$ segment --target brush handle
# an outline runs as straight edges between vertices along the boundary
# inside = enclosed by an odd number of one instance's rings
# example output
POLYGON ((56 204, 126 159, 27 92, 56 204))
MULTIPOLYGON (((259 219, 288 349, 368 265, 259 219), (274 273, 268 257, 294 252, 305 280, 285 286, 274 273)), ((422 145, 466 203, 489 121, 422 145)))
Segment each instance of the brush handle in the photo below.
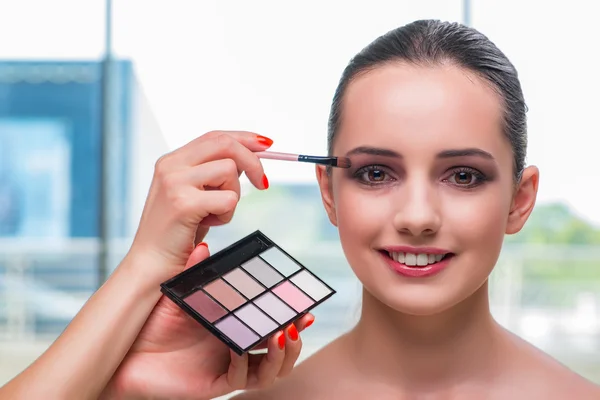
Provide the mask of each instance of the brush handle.
POLYGON ((285 153, 274 152, 265 151, 261 152, 255 152, 255 153, 259 158, 286 161, 299 161, 299 155, 295 154, 285 153))
POLYGON ((254 152, 259 158, 286 161, 292 161, 335 166, 338 160, 334 157, 314 156, 302 155, 287 153, 283 153, 267 151, 261 152, 254 152))

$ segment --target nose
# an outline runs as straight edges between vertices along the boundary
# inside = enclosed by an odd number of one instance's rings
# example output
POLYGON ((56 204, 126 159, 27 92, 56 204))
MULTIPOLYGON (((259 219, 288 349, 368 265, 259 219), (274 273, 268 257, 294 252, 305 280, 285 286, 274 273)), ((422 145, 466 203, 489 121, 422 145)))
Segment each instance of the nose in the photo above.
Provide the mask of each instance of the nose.
POLYGON ((439 230, 442 221, 439 200, 434 189, 424 181, 411 183, 407 182, 401 193, 397 193, 401 197, 397 203, 397 209, 393 221, 394 226, 397 231, 415 236, 429 236, 435 234, 439 230))

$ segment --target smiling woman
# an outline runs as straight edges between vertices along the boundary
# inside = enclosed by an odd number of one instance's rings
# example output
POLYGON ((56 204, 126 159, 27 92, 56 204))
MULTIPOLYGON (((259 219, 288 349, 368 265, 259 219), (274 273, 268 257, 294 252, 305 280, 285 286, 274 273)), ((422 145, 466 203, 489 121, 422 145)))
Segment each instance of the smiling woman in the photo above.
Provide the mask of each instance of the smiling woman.
POLYGON ((317 166, 317 175, 327 216, 338 229, 345 256, 363 286, 362 315, 356 327, 305 361, 288 377, 267 390, 243 394, 244 399, 415 398, 426 396, 468 399, 599 398, 599 389, 504 329, 491 316, 488 298, 488 278, 498 259, 505 235, 520 232, 535 205, 539 176, 538 168, 524 165, 527 142, 526 107, 516 69, 492 42, 476 30, 457 24, 432 21, 418 21, 384 34, 356 55, 344 71, 334 97, 330 115, 328 141, 329 155, 349 156, 352 166, 345 170, 317 166))

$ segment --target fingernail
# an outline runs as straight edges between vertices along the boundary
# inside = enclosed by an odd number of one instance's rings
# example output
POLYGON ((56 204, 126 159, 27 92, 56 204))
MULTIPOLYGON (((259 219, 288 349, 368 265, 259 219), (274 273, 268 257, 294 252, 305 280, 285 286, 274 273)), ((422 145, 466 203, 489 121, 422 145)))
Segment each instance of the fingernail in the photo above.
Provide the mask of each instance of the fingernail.
POLYGON ((208 244, 204 242, 199 243, 196 247, 203 246, 206 246, 204 247, 208 248, 208 244))
POLYGON ((265 189, 268 189, 269 185, 269 182, 266 176, 266 175, 263 174, 262 183, 265 189))
POLYGON ((257 135, 257 141, 261 144, 269 147, 273 144, 273 140, 267 137, 261 135, 257 135))
POLYGON ((283 350, 285 346, 285 336, 282 331, 281 333, 280 331, 280 336, 278 338, 278 345, 281 350, 283 350))
POLYGON ((308 321, 307 322, 305 326, 307 328, 313 324, 315 319, 316 318, 312 317, 313 318, 308 321))
POLYGON ((291 340, 293 341, 297 341, 299 337, 299 334, 297 329, 295 325, 293 323, 288 329, 288 334, 291 340))

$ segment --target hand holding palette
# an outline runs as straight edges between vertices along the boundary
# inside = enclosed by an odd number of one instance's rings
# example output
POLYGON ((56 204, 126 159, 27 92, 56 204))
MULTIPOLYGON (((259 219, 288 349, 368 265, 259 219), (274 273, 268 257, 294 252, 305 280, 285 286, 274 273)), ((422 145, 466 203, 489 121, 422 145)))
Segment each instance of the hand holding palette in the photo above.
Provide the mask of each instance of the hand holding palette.
POLYGON ((330 297, 336 292, 283 250, 260 231, 256 231, 169 280, 161 284, 161 291, 193 318, 240 355, 248 351, 271 335, 287 326, 330 297))

